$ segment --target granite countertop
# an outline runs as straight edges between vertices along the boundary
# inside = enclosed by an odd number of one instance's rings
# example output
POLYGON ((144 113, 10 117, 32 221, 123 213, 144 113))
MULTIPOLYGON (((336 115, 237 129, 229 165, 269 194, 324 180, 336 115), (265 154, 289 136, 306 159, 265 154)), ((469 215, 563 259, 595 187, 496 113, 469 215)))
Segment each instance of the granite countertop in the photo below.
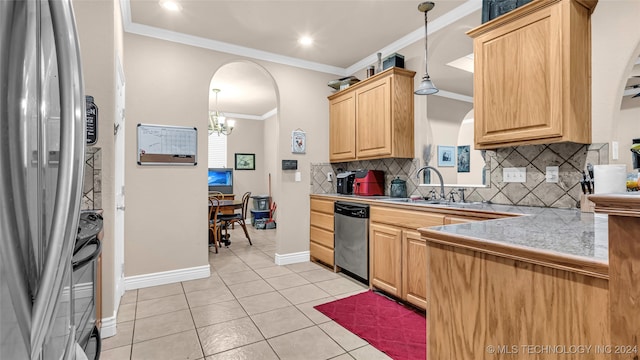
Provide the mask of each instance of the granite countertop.
POLYGON ((542 257, 566 258, 570 264, 595 264, 599 271, 608 266, 608 220, 606 215, 581 212, 577 209, 564 209, 477 203, 450 203, 445 205, 404 202, 386 196, 372 197, 332 194, 325 195, 340 200, 356 199, 374 203, 402 205, 407 208, 419 209, 421 207, 462 211, 498 213, 521 215, 492 220, 478 221, 461 224, 439 226, 419 229, 432 235, 442 234, 447 238, 462 237, 471 243, 486 245, 494 248, 521 249, 526 253, 535 253, 542 257))
POLYGON ((517 213, 523 216, 453 225, 432 227, 430 230, 519 247, 524 247, 572 257, 582 258, 589 261, 608 263, 608 235, 607 216, 590 213, 583 213, 578 210, 566 209, 490 205, 483 210, 495 209, 501 212, 517 213))

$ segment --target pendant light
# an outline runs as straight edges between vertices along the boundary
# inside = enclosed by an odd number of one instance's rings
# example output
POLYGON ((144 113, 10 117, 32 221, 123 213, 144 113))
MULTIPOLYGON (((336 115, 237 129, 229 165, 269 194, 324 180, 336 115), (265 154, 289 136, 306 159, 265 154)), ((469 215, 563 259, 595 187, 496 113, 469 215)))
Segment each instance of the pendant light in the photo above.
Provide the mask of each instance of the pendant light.
POLYGON ((427 29, 428 19, 428 12, 433 9, 435 5, 434 2, 429 1, 423 2, 418 5, 418 9, 420 12, 424 12, 425 16, 425 73, 419 86, 414 93, 417 95, 429 95, 437 93, 439 91, 432 82, 428 73, 428 68, 427 64, 428 60, 427 54, 428 55, 427 49, 428 45, 428 33, 427 29))
POLYGON ((211 89, 215 94, 215 110, 209 113, 209 121, 208 132, 210 136, 214 133, 226 135, 230 135, 234 127, 234 120, 226 120, 225 116, 218 109, 218 93, 222 90, 218 89, 211 89))

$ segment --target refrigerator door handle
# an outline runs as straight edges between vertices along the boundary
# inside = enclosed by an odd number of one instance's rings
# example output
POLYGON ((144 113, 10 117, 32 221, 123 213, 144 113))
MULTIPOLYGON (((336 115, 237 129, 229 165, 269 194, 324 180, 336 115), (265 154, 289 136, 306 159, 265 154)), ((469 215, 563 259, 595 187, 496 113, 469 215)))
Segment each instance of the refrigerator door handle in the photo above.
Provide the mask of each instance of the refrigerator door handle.
MULTIPOLYGON (((30 347, 31 304, 32 304, 25 261, 19 241, 18 221, 15 209, 20 207, 15 203, 25 200, 12 196, 14 190, 10 171, 0 174, 0 219, 0 273, 6 274, 5 279, 8 287, 11 304, 6 304, 13 307, 17 321, 24 343, 25 349, 30 347)), ((14 49, 12 54, 11 45, 15 41, 26 42, 24 38, 18 40, 14 37, 23 35, 27 32, 23 24, 16 25, 11 17, 17 12, 25 11, 22 4, 14 1, 5 2, 1 1, 0 9, 0 83, 10 85, 0 88, 0 137, 4 139, 0 144, 0 169, 12 169, 12 161, 10 157, 12 142, 5 140, 9 137, 10 119, 19 117, 15 108, 11 106, 9 99, 11 94, 20 93, 19 89, 11 88, 15 83, 10 80, 11 74, 20 73, 11 68, 10 56, 26 56, 26 50, 22 49, 23 54, 19 54, 14 49)), ((0 311, 5 311, 6 307, 0 307, 0 311)), ((0 329, 7 324, 0 323, 0 329)))
POLYGON ((70 261, 77 230, 80 207, 81 194, 80 187, 82 183, 84 154, 84 128, 85 104, 79 47, 72 6, 69 0, 49 0, 48 4, 50 9, 55 43, 59 78, 60 108, 61 112, 60 121, 60 156, 56 195, 50 237, 39 289, 35 297, 32 321, 31 338, 32 360, 38 359, 46 336, 50 329, 54 314, 56 300, 61 294, 64 275, 64 271, 59 271, 60 261, 70 261))

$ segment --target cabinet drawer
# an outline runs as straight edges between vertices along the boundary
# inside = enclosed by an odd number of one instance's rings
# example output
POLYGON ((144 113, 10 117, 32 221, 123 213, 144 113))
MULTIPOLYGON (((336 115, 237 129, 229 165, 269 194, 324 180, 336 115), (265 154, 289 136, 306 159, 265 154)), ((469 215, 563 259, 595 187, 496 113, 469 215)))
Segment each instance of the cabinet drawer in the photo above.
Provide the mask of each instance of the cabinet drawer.
POLYGON ((332 232, 334 231, 334 217, 332 213, 332 215, 311 211, 310 216, 310 225, 318 227, 326 230, 332 232))
POLYGON ((310 230, 310 240, 313 242, 318 243, 328 248, 333 249, 334 247, 334 233, 311 225, 310 230))
POLYGON ((311 199, 310 206, 310 210, 322 213, 331 214, 335 213, 334 212, 334 202, 335 201, 331 200, 311 199))
POLYGON ((310 255, 312 259, 318 260, 330 266, 334 266, 334 252, 333 250, 313 242, 310 242, 310 255))
POLYGON ((443 225, 444 223, 444 215, 400 209, 394 209, 371 206, 370 211, 370 221, 372 222, 383 223, 415 230, 421 227, 427 227, 443 225))

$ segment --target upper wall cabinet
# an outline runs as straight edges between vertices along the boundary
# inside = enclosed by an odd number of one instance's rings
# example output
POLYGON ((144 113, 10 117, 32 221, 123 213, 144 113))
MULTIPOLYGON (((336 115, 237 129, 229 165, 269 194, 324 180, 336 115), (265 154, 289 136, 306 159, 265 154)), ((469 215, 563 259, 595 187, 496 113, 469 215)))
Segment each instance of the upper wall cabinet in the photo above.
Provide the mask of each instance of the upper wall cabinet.
POLYGON ((474 82, 475 143, 478 150, 518 145, 563 142, 591 143, 591 50, 590 15, 598 0, 536 0, 467 32, 474 40, 475 69, 474 82))
POLYGON ((395 67, 386 70, 368 79, 351 86, 328 97, 330 109, 330 144, 330 162, 338 162, 365 159, 396 158, 414 158, 414 107, 413 80, 415 72, 395 67))

